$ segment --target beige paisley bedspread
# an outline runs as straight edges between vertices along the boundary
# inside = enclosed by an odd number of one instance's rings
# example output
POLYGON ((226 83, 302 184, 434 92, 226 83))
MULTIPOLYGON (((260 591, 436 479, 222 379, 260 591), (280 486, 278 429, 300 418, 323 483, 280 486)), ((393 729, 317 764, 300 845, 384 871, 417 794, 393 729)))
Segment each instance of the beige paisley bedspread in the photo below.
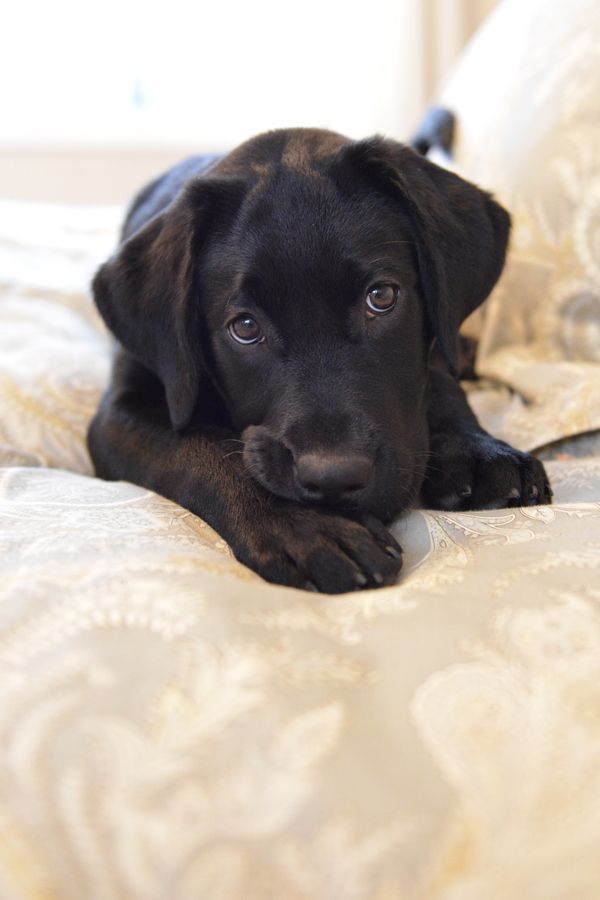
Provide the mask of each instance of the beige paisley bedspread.
MULTIPOLYGON (((85 447, 84 432, 108 373, 110 346, 86 292, 89 275, 113 244, 119 209, 69 209, 2 203, 0 207, 0 900, 566 900, 598 900, 600 884, 600 456, 555 459, 548 464, 556 501, 553 506, 466 514, 414 511, 393 526, 406 552, 405 571, 397 587, 335 598, 269 586, 236 562, 220 537, 191 513, 141 488, 94 479, 85 447)), ((569 282, 565 255, 565 284, 584 285, 578 302, 552 305, 541 344, 529 314, 512 357, 495 294, 480 363, 488 380, 472 399, 494 428, 526 448, 597 425, 598 344, 593 342, 600 282, 590 265, 588 278, 569 282), (548 322, 561 329, 568 351, 556 370, 548 362, 548 322)), ((588 215, 578 233, 576 253, 600 252, 600 217, 588 215)), ((508 271, 511 296, 519 294, 524 245, 519 238, 508 271)), ((542 212, 547 244, 536 261, 570 240, 569 231, 553 232, 542 212)), ((588 212, 598 194, 588 193, 588 212)))
POLYGON ((85 429, 107 374, 109 345, 84 290, 89 273, 112 241, 118 212, 0 205, 0 800, 0 900, 280 900, 352 900, 530 898, 598 898, 600 881, 600 457, 550 462, 555 506, 467 514, 412 512, 394 526, 406 553, 406 569, 398 587, 334 598, 269 586, 237 563, 219 536, 189 512, 141 488, 94 480, 84 445, 85 429))

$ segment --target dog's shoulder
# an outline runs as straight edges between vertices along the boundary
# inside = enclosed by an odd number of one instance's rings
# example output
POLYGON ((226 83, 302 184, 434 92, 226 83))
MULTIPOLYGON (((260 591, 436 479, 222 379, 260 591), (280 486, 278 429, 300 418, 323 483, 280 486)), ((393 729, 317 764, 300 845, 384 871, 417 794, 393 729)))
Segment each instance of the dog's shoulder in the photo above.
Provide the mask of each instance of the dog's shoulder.
POLYGON ((186 158, 145 185, 135 196, 128 209, 121 233, 121 241, 127 239, 154 216, 163 211, 181 191, 191 178, 204 174, 215 167, 221 157, 217 155, 196 155, 186 158))

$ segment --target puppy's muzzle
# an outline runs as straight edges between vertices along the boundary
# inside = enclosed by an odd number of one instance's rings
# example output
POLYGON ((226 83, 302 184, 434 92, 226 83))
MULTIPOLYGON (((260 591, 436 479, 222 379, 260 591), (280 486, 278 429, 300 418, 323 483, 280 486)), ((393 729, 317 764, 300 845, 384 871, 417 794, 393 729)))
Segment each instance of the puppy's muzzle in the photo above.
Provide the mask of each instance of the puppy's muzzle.
POLYGON ((266 427, 252 426, 243 431, 244 445, 244 460, 247 471, 272 493, 298 501, 331 505, 354 506, 366 492, 373 480, 375 456, 370 453, 340 446, 320 450, 300 451, 272 434, 266 427))

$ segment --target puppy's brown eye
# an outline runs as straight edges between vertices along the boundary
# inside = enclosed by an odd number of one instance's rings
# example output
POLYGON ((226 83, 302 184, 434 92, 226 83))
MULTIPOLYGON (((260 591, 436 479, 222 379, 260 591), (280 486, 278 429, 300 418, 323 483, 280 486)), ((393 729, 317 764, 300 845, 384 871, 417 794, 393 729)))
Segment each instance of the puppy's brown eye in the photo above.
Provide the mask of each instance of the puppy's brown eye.
POLYGON ((259 343, 263 338, 261 330, 257 322, 250 315, 241 315, 229 324, 228 329, 231 335, 238 343, 245 344, 252 344, 259 343))
POLYGON ((367 317, 372 318, 378 315, 384 315, 390 312, 395 306, 398 299, 399 289, 396 285, 385 283, 372 286, 366 295, 367 317))

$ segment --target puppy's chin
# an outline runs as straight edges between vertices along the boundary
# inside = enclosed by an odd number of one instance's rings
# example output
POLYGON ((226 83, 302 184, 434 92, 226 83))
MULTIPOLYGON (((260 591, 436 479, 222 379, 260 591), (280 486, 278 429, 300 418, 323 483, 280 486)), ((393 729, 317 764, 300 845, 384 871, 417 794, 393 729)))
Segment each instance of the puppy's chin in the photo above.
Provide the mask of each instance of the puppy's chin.
POLYGON ((242 434, 244 445, 243 457, 246 471, 267 490, 274 495, 300 503, 320 506, 352 516, 372 515, 387 523, 413 505, 417 500, 424 477, 425 464, 411 459, 409 453, 405 454, 401 465, 388 453, 378 454, 375 464, 375 476, 371 485, 359 492, 351 500, 343 501, 314 500, 299 488, 294 477, 294 458, 291 450, 264 427, 250 425, 242 434))

